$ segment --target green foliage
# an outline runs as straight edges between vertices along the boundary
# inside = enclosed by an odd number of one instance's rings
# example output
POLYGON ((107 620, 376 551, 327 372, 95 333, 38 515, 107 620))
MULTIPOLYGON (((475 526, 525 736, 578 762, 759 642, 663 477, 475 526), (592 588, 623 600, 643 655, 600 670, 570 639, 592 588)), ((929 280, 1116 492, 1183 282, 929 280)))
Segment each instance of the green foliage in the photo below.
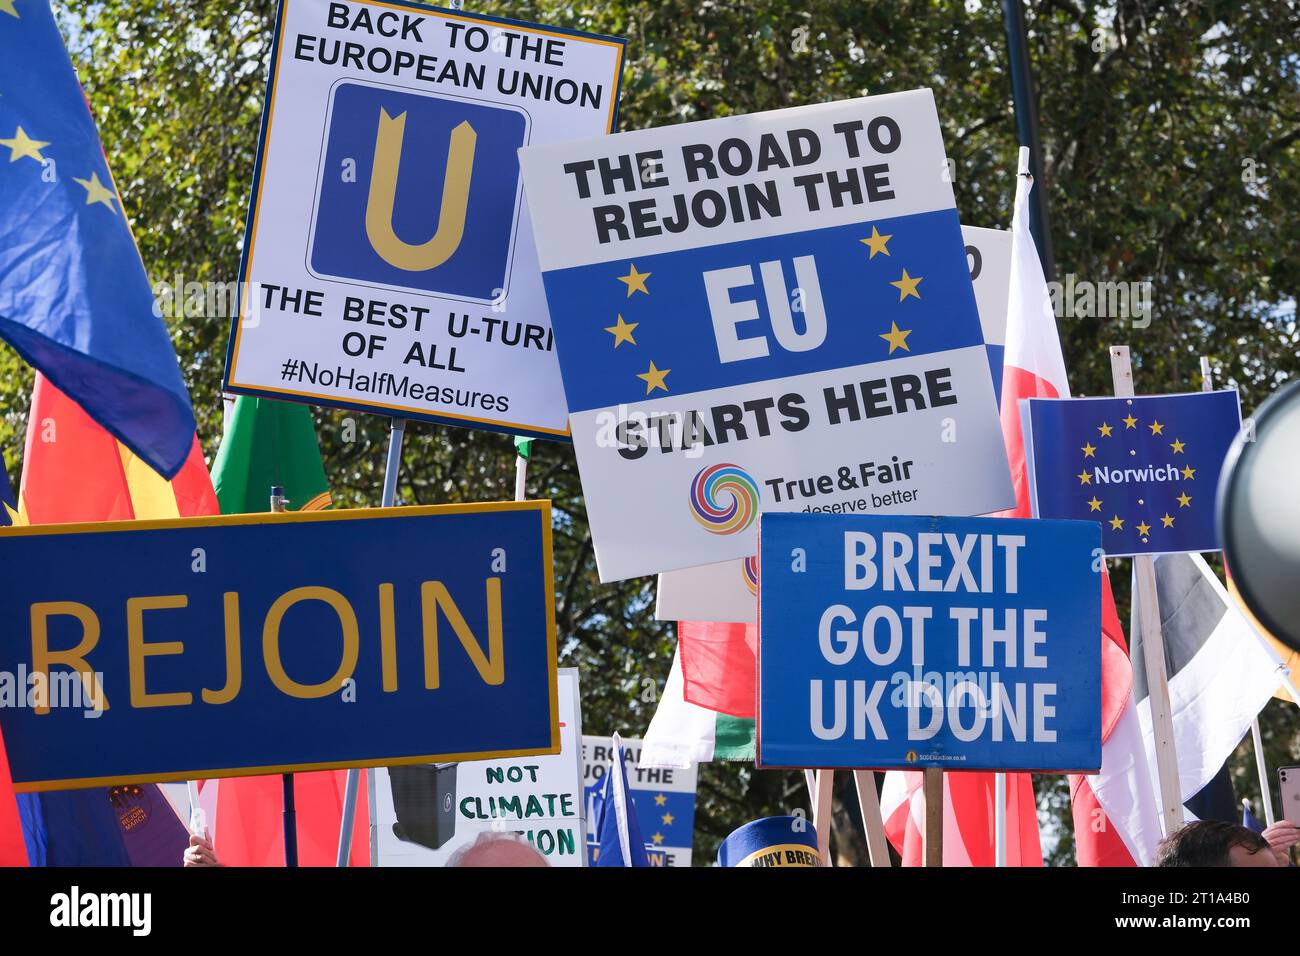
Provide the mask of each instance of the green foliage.
MULTIPOLYGON (((1210 355, 1219 384, 1238 386, 1248 410, 1298 370, 1295 298, 1300 270, 1293 211, 1300 207, 1300 112, 1294 7, 1261 0, 1050 1, 1031 4, 1026 14, 1042 115, 1045 175, 1059 273, 1091 279, 1153 282, 1153 322, 1146 330, 1102 320, 1063 320, 1062 335, 1076 395, 1110 392, 1107 344, 1126 341, 1134 350, 1139 391, 1158 392, 1198 388, 1197 356, 1210 355)), ((483 3, 479 10, 629 37, 620 127, 629 129, 927 86, 935 90, 964 223, 1008 226, 1017 147, 1000 4, 959 0, 830 0, 806 5, 777 0, 589 0, 582 2, 483 3)), ((84 4, 56 2, 147 266, 155 280, 233 281, 237 274, 271 38, 272 0, 100 0, 84 4)), ((538 442, 530 466, 529 495, 555 500, 557 609, 564 663, 582 667, 586 730, 643 733, 672 656, 672 628, 654 621, 651 579, 599 585, 573 456, 567 446, 538 442)), ((401 500, 412 504, 508 498, 513 492, 514 445, 504 436, 411 424, 403 454, 401 500)), ((807 805, 800 776, 714 764, 703 769, 695 851, 708 863, 719 838, 746 820, 807 805)), ((383 419, 318 409, 317 421, 326 467, 340 505, 377 505, 387 428, 383 419)), ((197 314, 168 320, 210 457, 219 438, 221 375, 228 321, 220 316, 197 314)), ((0 437, 15 480, 31 377, 8 351, 0 355, 0 437)), ((1040 807, 1053 863, 1073 861, 1065 780, 1039 779, 1040 807)), ((1300 758, 1300 713, 1275 702, 1261 717, 1272 766, 1300 758)), ((1239 794, 1257 792, 1247 746, 1235 767, 1239 794)), ((857 827, 852 797, 840 782, 836 817, 857 827)), ((861 836, 836 837, 845 860, 862 860, 861 836)), ((1115 582, 1126 593, 1126 565, 1115 582)))

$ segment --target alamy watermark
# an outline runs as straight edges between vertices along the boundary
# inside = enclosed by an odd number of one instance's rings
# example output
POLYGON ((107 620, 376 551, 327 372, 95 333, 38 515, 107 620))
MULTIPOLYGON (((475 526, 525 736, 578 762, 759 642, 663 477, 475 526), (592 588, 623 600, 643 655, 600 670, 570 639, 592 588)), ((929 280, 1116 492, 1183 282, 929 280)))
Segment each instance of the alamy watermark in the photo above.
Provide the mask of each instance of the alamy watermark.
POLYGON ((81 709, 85 718, 96 719, 104 712, 104 674, 97 672, 84 674, 74 671, 62 671, 48 674, 42 671, 28 671, 25 664, 20 663, 16 672, 0 670, 0 708, 29 709, 42 713, 52 709, 81 709))

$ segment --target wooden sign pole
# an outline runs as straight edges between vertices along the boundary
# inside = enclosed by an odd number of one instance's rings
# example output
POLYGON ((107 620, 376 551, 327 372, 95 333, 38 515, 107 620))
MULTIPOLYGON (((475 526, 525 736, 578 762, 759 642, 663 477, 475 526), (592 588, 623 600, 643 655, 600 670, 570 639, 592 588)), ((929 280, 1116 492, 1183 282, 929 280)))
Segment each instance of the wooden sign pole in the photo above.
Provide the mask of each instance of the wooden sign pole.
POLYGON ((829 769, 816 770, 816 787, 814 797, 814 816, 813 823, 817 836, 818 850, 824 868, 832 866, 829 849, 830 832, 832 823, 833 789, 834 771, 829 769))
POLYGON ((867 842, 870 861, 873 868, 892 866, 876 785, 875 771, 859 770, 854 772, 855 784, 867 842))
POLYGON ((943 867, 943 770, 939 768, 927 768, 923 771, 924 779, 925 829, 924 834, 924 866, 929 867, 943 867))
MULTIPOLYGON (((1171 834, 1183 824, 1184 818, 1167 677, 1165 652, 1161 623, 1153 558, 1149 555, 1138 555, 1132 558, 1143 642, 1143 659, 1153 726, 1160 803, 1165 835, 1171 834)), ((1116 397, 1131 397, 1135 394, 1129 347, 1112 345, 1110 352, 1114 390, 1116 397)))

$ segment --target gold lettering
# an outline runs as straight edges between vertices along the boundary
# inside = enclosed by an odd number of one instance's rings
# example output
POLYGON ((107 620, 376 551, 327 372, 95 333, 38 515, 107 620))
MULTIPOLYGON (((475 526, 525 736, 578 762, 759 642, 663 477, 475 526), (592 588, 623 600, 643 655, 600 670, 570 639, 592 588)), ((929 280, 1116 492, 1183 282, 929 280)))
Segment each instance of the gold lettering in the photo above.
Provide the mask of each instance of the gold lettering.
POLYGON ((391 118, 381 107, 365 220, 366 233, 373 248, 386 262, 404 271, 423 272, 441 265, 455 253, 463 238, 477 134, 467 121, 460 123, 451 133, 437 230, 430 239, 419 245, 409 244, 396 235, 392 223, 401 159, 406 113, 391 118))
POLYGON ((184 644, 179 641, 147 643, 144 638, 143 627, 143 618, 145 610, 179 609, 188 606, 188 598, 184 595, 163 595, 128 598, 126 604, 127 624, 128 664, 131 704, 133 708, 172 706, 185 706, 192 703, 193 695, 188 692, 176 692, 151 694, 146 691, 145 657, 183 654, 184 644))
POLYGON ((214 705, 225 704, 235 699, 242 685, 242 661, 240 641, 239 601, 237 592, 225 592, 223 596, 225 647, 225 658, 227 678, 225 687, 218 691, 207 689, 201 689, 201 697, 204 702, 214 705))
POLYGON ((421 598, 425 663, 425 685, 428 690, 438 690, 440 680, 438 634, 438 611, 442 610, 483 681, 489 685, 499 685, 504 682, 504 660, 500 578, 493 577, 486 580, 486 592, 488 619, 488 652, 485 656, 480 644, 443 583, 438 581, 424 582, 421 587, 421 598))
POLYGON ((80 602, 36 602, 30 607, 33 671, 44 676, 37 689, 35 713, 41 715, 49 713, 48 683, 51 664, 58 664, 69 667, 80 674, 84 688, 90 700, 102 700, 102 710, 108 710, 109 702, 93 670, 85 660, 85 656, 96 647, 100 634, 100 623, 92 609, 80 602), (48 644, 48 619, 56 615, 71 616, 79 620, 82 626, 82 637, 74 648, 61 651, 50 651, 48 644))
POLYGON ((359 655, 359 628, 354 610, 345 597, 334 589, 316 586, 294 588, 277 598, 267 613, 263 630, 263 652, 267 672, 275 686, 287 695, 302 699, 311 699, 325 697, 341 689, 345 680, 353 675, 359 655), (338 669, 332 677, 318 684, 302 684, 289 677, 283 666, 280 653, 279 634, 282 619, 289 608, 296 604, 308 600, 317 600, 328 604, 338 616, 342 629, 343 649, 338 669))

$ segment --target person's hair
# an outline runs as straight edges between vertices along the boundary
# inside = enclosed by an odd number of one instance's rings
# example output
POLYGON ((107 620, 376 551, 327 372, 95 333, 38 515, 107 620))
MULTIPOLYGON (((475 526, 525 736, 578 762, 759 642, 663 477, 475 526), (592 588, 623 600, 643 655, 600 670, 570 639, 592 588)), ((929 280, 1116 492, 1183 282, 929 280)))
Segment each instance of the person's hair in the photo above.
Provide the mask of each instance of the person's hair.
POLYGON ((1240 847, 1252 854, 1269 850, 1269 845, 1261 835, 1241 825, 1219 821, 1194 821, 1183 826, 1161 842, 1157 849, 1156 867, 1227 867, 1231 865, 1230 852, 1233 847, 1240 847))
POLYGON ((532 852, 543 867, 549 865, 544 856, 538 852, 534 846, 515 832, 486 830, 478 834, 475 840, 458 848, 446 861, 445 866, 449 868, 464 867, 467 858, 475 853, 501 845, 517 846, 532 852))

